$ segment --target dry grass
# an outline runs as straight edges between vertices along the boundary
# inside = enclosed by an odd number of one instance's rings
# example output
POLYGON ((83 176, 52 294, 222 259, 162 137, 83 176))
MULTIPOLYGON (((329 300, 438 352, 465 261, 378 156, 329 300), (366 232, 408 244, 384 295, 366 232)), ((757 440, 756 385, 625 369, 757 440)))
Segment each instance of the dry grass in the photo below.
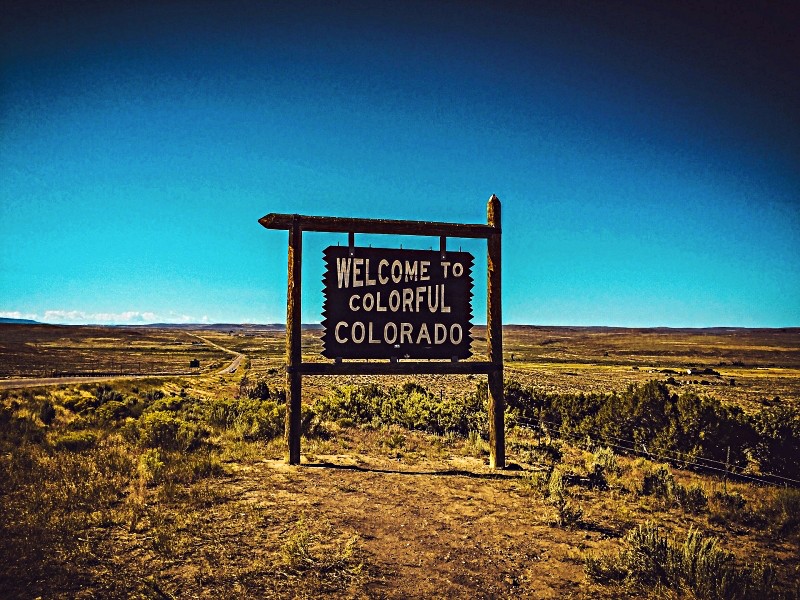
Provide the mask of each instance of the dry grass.
MULTIPOLYGON (((513 429, 508 432, 509 462, 520 468, 497 473, 487 468, 486 443, 480 435, 433 435, 394 426, 373 428, 343 421, 324 424, 325 435, 303 440, 303 467, 285 466, 281 439, 250 439, 235 427, 217 427, 204 420, 204 409, 219 398, 235 398, 242 376, 264 377, 271 387, 282 386, 282 332, 204 332, 213 342, 248 354, 251 371, 193 378, 114 383, 112 391, 150 406, 156 390, 163 392, 162 407, 184 402, 175 417, 198 425, 185 430, 187 448, 144 447, 125 419, 100 421, 65 407, 74 401, 90 401, 97 385, 4 392, 1 399, 0 504, 0 584, 4 597, 210 598, 215 597, 342 598, 479 597, 561 598, 682 597, 686 590, 660 581, 658 589, 609 578, 607 584, 585 576, 585 556, 617 556, 625 547, 625 535, 648 520, 678 546, 692 530, 716 538, 715 547, 738 569, 757 562, 775 569, 775 590, 791 598, 800 580, 800 502, 796 491, 755 487, 669 467, 664 493, 646 493, 646 479, 660 469, 655 463, 513 429), (50 401, 54 414, 42 408, 50 401)), ((669 342, 660 331, 632 340, 611 332, 537 328, 507 331, 508 373, 555 391, 614 389, 655 376, 645 368, 675 368, 693 356, 705 366, 741 356, 747 367, 730 367, 737 383, 727 401, 760 405, 759 397, 797 402, 796 332, 755 335, 743 340, 716 334, 669 342), (643 351, 626 363, 614 364, 626 348, 643 351), (782 367, 759 369, 760 361, 774 361, 782 367)), ((413 380, 446 398, 473 389, 478 378, 421 376, 413 380)), ((326 378, 306 378, 303 398, 308 404, 335 382, 326 378)), ((730 386, 697 386, 700 391, 722 395, 730 386)), ((411 378, 387 378, 382 385, 397 385, 411 378)))

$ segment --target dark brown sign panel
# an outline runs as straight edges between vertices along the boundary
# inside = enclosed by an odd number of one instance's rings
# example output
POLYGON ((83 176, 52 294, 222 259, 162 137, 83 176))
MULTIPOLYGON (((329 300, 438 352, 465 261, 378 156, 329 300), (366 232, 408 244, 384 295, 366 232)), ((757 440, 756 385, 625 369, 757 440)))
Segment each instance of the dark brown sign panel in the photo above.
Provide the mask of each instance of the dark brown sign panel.
POLYGON ((323 251, 325 263, 323 318, 323 356, 334 359, 406 359, 465 359, 471 356, 471 312, 473 255, 466 252, 446 252, 443 259, 441 252, 431 251, 355 247, 331 246, 323 251))

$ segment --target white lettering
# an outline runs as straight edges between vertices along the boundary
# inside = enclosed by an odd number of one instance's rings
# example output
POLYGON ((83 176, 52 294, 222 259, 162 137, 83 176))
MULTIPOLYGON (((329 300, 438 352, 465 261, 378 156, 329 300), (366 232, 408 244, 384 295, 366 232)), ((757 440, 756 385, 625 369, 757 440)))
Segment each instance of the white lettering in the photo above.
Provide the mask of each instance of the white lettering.
POLYGON ((363 342, 365 337, 365 330, 363 322, 354 322, 351 328, 351 333, 353 342, 359 344, 363 342), (360 331, 357 334, 357 328, 360 331))
MULTIPOLYGON (((425 286, 421 286, 416 288, 415 301, 415 312, 420 313, 420 305, 423 300, 423 296, 426 289, 425 286)), ((430 286, 428 286, 427 289, 430 295, 430 286)))
POLYGON ((380 343, 380 340, 374 339, 373 336, 373 323, 369 321, 368 328, 368 340, 370 344, 375 344, 380 343))
POLYGON ((402 290, 403 294, 403 312, 413 312, 412 303, 413 305, 413 297, 414 293, 412 288, 405 288, 402 290))
POLYGON ((353 258, 352 275, 352 287, 360 287, 364 285, 364 281, 357 279, 360 275, 362 265, 363 267, 364 259, 362 258, 353 258))
POLYGON ((351 265, 351 258, 342 259, 344 258, 337 258, 337 265, 338 287, 340 289, 349 287, 349 281, 351 265))
POLYGON ((407 282, 411 280, 416 281, 417 279, 417 261, 408 262, 410 261, 405 261, 405 281, 407 282))
POLYGON ((336 326, 335 327, 335 338, 338 343, 345 343, 349 340, 345 337, 340 337, 339 332, 340 328, 343 327, 347 327, 347 323, 343 321, 342 322, 338 322, 336 326))
POLYGON ((428 285, 428 308, 431 313, 437 312, 439 307, 439 287, 444 287, 443 283, 432 288, 428 285))
POLYGON ((430 276, 426 273, 430 264, 430 261, 420 261, 420 281, 426 281, 430 280, 430 276))
POLYGON ((366 259, 365 272, 365 284, 366 286, 375 285, 376 281, 375 279, 370 279, 369 274, 369 259, 366 259))
POLYGON ((441 263, 443 267, 444 271, 444 278, 447 279, 448 275, 448 269, 451 263, 448 261, 442 261, 441 263))
POLYGON ((397 325, 392 322, 387 322, 384 328, 384 341, 388 344, 394 344, 397 338, 397 325), (389 331, 390 327, 392 329, 392 333, 390 338, 389 331))
POLYGON ((460 263, 454 263, 452 268, 452 272, 454 277, 458 277, 462 276, 463 272, 463 265, 460 263))
POLYGON ((412 342, 412 332, 413 328, 411 323, 405 323, 401 323, 400 338, 400 344, 404 343, 405 339, 410 345, 412 342))
POLYGON ((456 345, 461 343, 463 336, 462 330, 460 324, 456 323, 451 326, 450 331, 450 340, 452 344, 456 345), (456 340, 456 332, 458 336, 456 340))
POLYGON ((359 306, 354 306, 354 301, 360 298, 359 294, 355 294, 353 295, 352 295, 349 301, 349 306, 351 310, 351 311, 355 312, 359 310, 359 306))
POLYGON ((431 344, 431 339, 428 330, 427 325, 423 322, 421 325, 417 340, 417 344, 420 344, 423 338, 423 337, 427 340, 427 344, 431 344))
POLYGON ((450 313, 450 307, 445 305, 445 286, 442 284, 440 287, 440 292, 441 292, 440 296, 441 312, 444 313, 450 313))
POLYGON ((386 312, 387 309, 385 305, 381 305, 381 292, 376 292, 376 311, 379 312, 386 312))
POLYGON ((400 310, 401 302, 401 296, 399 290, 391 290, 389 298, 389 308, 391 312, 397 312, 400 310))
POLYGON ((434 344, 440 344, 444 343, 447 339, 447 328, 444 324, 440 323, 436 323, 434 326, 434 344))
POLYGON ((391 278, 394 283, 398 283, 402 280, 403 270, 402 262, 396 259, 391 266, 391 278))
POLYGON ((362 305, 364 310, 368 312, 372 311, 374 307, 374 297, 372 293, 367 293, 363 295, 362 305))
POLYGON ((379 282, 383 285, 389 282, 389 278, 383 275, 383 267, 389 265, 389 260, 383 259, 379 262, 378 273, 378 278, 379 282))

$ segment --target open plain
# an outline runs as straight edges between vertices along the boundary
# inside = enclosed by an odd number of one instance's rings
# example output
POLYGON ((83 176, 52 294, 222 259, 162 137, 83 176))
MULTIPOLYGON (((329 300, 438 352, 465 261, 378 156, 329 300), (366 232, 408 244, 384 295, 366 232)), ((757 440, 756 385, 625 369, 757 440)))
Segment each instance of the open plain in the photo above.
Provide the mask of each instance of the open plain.
MULTIPOLYGON (((4 325, 0 327, 0 382, 18 381, 0 396, 0 595, 11 598, 371 597, 382 598, 622 598, 797 598, 800 575, 800 481, 791 465, 800 435, 800 330, 689 330, 511 326, 504 329, 509 469, 488 469, 483 376, 304 377, 302 466, 283 464, 284 335, 282 328, 250 326, 157 329, 4 325), (234 369, 225 369, 238 354, 243 356, 234 369), (41 382, 66 375, 64 383, 41 382)), ((304 328, 304 360, 320 360, 319 327, 304 328)), ((473 330, 475 358, 485 350, 485 331, 473 330)))

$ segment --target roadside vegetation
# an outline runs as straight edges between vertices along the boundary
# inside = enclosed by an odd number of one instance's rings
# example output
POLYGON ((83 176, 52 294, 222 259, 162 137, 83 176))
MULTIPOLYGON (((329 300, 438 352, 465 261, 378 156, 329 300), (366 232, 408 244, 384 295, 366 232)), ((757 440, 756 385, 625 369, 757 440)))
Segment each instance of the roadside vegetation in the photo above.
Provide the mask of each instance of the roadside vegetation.
MULTIPOLYGON (((798 433, 796 413, 771 411, 749 416, 704 397, 671 394, 665 384, 653 382, 614 395, 541 394, 508 381, 509 455, 518 474, 518 489, 542 507, 551 526, 565 530, 602 531, 608 550, 583 555, 586 577, 605 589, 668 590, 677 597, 688 591, 698 598, 790 597, 797 592, 798 560, 772 564, 768 547, 797 548, 800 519, 800 492, 796 488, 760 487, 735 479, 735 473, 796 475, 798 433), (760 555, 740 555, 707 530, 747 532, 760 555), (727 477, 705 469, 701 459, 727 460, 727 477), (683 523, 673 534, 655 524, 654 517, 683 523), (628 452, 605 442, 632 441, 628 452), (659 459, 637 450, 642 445, 659 459)), ((261 380, 242 377, 231 397, 196 398, 184 387, 162 380, 3 392, 0 408, 0 522, 2 538, 0 586, 19 597, 92 586, 114 597, 133 593, 155 598, 172 595, 152 574, 121 582, 108 571, 121 547, 139 548, 164 568, 180 560, 200 560, 194 549, 203 538, 208 511, 227 504, 226 483, 245 465, 282 456, 285 393, 261 380)), ((478 383, 472 392, 443 396, 414 383, 391 387, 370 385, 333 387, 304 408, 302 421, 308 460, 349 452, 376 453, 409 466, 460 455, 486 461, 486 387, 478 383)), ((248 585, 280 595, 290 590, 348 594, 368 584, 377 573, 359 533, 328 522, 256 510, 245 517, 265 527, 276 526, 258 562, 215 572, 211 565, 197 573, 201 586, 248 585)))
MULTIPOLYGON (((355 597, 536 597, 550 595, 595 598, 800 598, 800 436, 794 342, 782 338, 781 349, 768 348, 774 332, 750 332, 755 350, 749 355, 722 331, 693 336, 690 350, 674 350, 674 338, 656 330, 632 341, 613 332, 577 332, 572 340, 544 328, 509 332, 514 353, 505 387, 508 469, 500 474, 488 469, 487 391, 480 377, 307 378, 302 415, 304 467, 285 466, 282 345, 273 334, 202 332, 210 341, 248 355, 235 374, 214 374, 229 355, 205 357, 201 376, 111 381, 0 391, 0 596, 12 598, 355 597), (666 369, 638 369, 645 352, 665 361, 666 369), (687 352, 703 369, 686 373, 687 352), (715 355, 703 345, 722 340, 726 345, 715 355)), ((93 329, 81 338, 78 364, 86 366, 105 351, 104 364, 120 364, 107 351, 141 337, 128 331, 95 347, 93 329)), ((163 333, 144 338, 164 341, 175 365, 202 350, 198 339, 163 333)), ((42 351, 27 350, 48 371, 42 351)), ((47 332, 54 345, 64 328, 47 332)))

